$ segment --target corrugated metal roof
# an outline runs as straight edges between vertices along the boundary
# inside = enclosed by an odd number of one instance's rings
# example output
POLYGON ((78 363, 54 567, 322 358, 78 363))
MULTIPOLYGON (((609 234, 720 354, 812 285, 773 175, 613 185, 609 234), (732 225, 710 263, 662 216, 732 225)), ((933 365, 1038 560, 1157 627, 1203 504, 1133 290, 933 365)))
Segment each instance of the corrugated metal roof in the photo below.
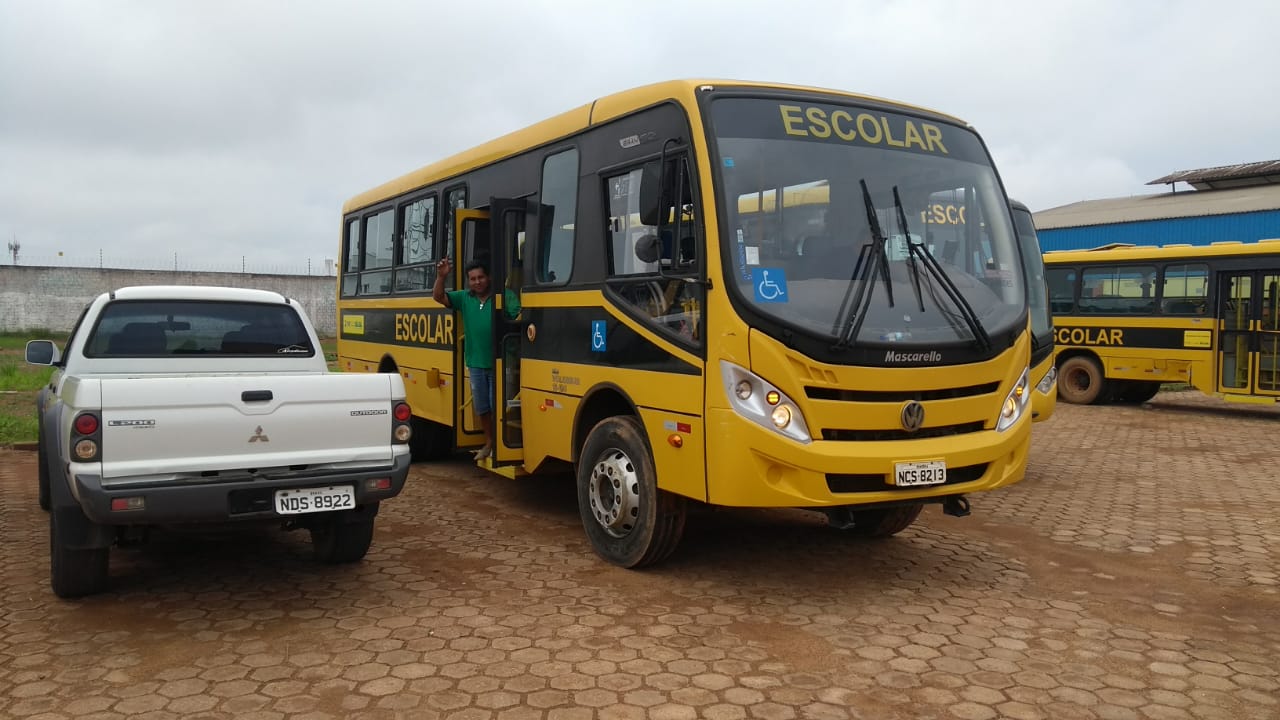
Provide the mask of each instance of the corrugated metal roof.
POLYGON ((1040 211, 1033 214, 1037 230, 1124 223, 1174 218, 1207 216, 1264 211, 1280 209, 1280 185, 1261 185, 1238 188, 1204 191, 1192 191, 1084 201, 1040 211))
POLYGON ((1238 180, 1244 178, 1257 178, 1262 179, 1266 176, 1275 175, 1280 175, 1280 160, 1273 160, 1214 167, 1201 169, 1179 171, 1151 181, 1146 184, 1150 185, 1171 184, 1176 182, 1195 183, 1211 183, 1218 180, 1238 180))

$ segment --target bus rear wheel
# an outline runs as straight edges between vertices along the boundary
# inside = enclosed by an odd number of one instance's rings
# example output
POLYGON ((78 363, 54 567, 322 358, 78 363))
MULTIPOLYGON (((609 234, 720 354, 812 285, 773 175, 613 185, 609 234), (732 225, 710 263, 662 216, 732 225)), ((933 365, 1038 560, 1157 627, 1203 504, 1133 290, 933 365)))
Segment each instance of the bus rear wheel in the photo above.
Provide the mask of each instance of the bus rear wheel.
POLYGON ((685 498, 657 488, 655 464, 640 422, 635 417, 619 416, 602 420, 590 432, 581 452, 577 469, 577 484, 579 511, 589 541, 596 554, 611 563, 626 568, 643 567, 663 560, 673 552, 682 537, 686 518, 685 498))
POLYGON ((1140 404, 1151 400, 1160 391, 1161 383, 1153 381, 1125 381, 1115 394, 1119 402, 1130 404, 1140 404))
POLYGON ((1100 365, 1094 360, 1085 356, 1076 356, 1067 359, 1059 368, 1058 385, 1059 397, 1073 404, 1091 404, 1097 401, 1102 393, 1106 383, 1100 365))
POLYGON ((452 428, 436 422, 415 417, 411 421, 412 433, 409 443, 413 461, 432 461, 446 458, 451 453, 453 446, 453 433, 452 428))

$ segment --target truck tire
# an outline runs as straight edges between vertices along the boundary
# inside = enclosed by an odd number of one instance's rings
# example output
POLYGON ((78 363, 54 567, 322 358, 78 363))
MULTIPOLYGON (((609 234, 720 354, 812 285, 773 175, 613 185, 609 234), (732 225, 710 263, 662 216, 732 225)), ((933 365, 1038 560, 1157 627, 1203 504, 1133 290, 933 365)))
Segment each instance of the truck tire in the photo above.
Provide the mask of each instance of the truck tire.
POLYGON ((411 422, 412 434, 409 443, 413 461, 431 461, 445 459, 453 449, 453 433, 451 428, 436 422, 414 417, 411 422))
POLYGON ((830 525, 839 529, 861 537, 886 537, 894 535, 906 529, 918 518, 923 508, 923 504, 906 505, 862 510, 857 510, 851 507, 832 508, 826 511, 830 525))
POLYGON ((1106 383, 1102 370, 1098 363, 1090 357, 1078 355, 1067 359, 1059 368, 1058 383, 1059 397, 1073 404, 1094 404, 1103 395, 1106 383))
POLYGON ((682 537, 686 519, 686 502, 684 497, 658 489, 654 462, 640 422, 635 417, 620 416, 603 419, 589 433, 579 458, 577 477, 579 511, 589 542, 597 555, 615 565, 626 568, 637 568, 661 561, 672 553, 682 537))
MULTIPOLYGON (((321 562, 331 564, 351 563, 363 559, 371 544, 374 527, 374 514, 370 513, 367 518, 354 519, 348 512, 341 512, 322 519, 310 529, 315 559, 321 562)), ((349 511, 355 513, 360 511, 349 511)))
POLYGON ((38 497, 38 503, 41 510, 49 512, 51 507, 49 470, 47 454, 41 431, 38 436, 37 453, 38 497))
POLYGON ((109 556, 109 547, 85 549, 75 549, 68 547, 65 531, 58 520, 59 512, 50 512, 50 574, 51 588, 56 596, 66 599, 81 597, 99 592, 105 588, 108 580, 109 556))

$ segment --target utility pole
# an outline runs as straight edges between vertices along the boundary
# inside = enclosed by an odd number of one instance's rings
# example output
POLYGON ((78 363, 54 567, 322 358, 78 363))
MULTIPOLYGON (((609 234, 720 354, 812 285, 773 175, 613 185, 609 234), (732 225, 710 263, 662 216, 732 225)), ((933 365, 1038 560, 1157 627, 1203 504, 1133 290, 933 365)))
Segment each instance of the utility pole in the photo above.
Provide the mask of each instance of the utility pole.
POLYGON ((16 234, 13 235, 13 240, 8 243, 8 250, 12 257, 12 261, 14 265, 18 264, 20 244, 16 239, 16 234))

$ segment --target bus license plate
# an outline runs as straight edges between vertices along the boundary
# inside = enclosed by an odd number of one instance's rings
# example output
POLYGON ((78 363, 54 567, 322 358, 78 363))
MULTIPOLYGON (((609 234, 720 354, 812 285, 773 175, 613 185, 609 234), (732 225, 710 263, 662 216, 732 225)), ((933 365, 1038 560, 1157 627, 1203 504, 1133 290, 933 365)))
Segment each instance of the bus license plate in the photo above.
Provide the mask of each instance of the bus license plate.
POLYGON ((925 461, 921 462, 903 462, 895 463, 895 486, 924 486, 942 484, 946 482, 946 466, 944 461, 925 461))
POLYGON ((280 490, 275 492, 275 507, 278 514, 285 515, 321 512, 355 508, 354 488, 349 485, 314 488, 280 490))

